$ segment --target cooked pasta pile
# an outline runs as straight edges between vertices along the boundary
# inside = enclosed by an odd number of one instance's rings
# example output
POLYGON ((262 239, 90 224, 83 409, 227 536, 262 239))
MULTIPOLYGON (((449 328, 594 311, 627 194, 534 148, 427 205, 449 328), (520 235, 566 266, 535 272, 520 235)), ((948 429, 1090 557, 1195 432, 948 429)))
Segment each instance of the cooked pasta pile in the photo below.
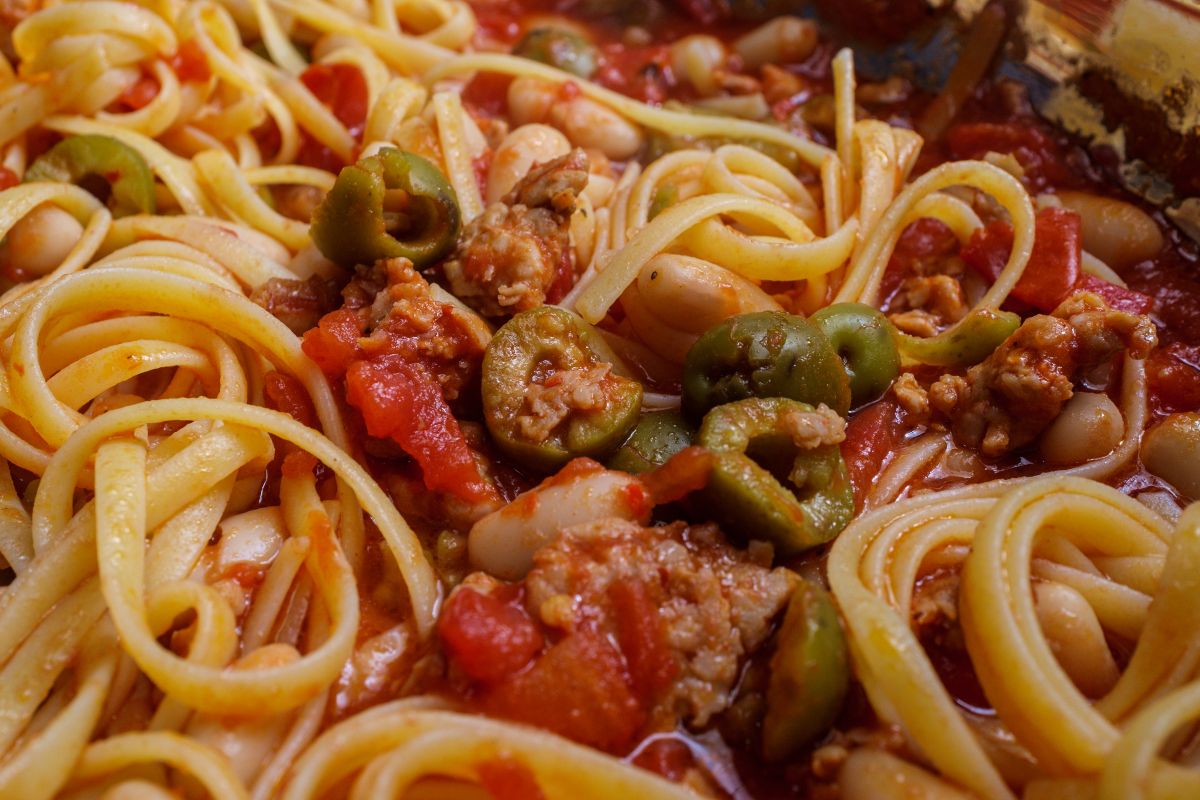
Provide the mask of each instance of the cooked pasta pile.
MULTIPOLYGON (((915 174, 924 139, 912 130, 855 114, 856 77, 848 49, 833 57, 834 135, 829 147, 777 124, 642 102, 530 58, 476 50, 476 13, 463 1, 83 0, 41 4, 12 30, 12 59, 0 57, 0 164, 15 184, 0 193, 0 258, 8 290, 0 300, 0 555, 8 580, 0 591, 0 797, 360 798, 462 796, 470 783, 500 792, 487 770, 506 764, 518 783, 552 797, 690 797, 722 783, 668 780, 596 745, 479 713, 430 675, 446 671, 437 632, 453 583, 439 565, 441 542, 398 511, 397 478, 377 471, 376 421, 262 295, 277 282, 350 278, 305 218, 285 209, 281 196, 333 198, 340 168, 399 150, 425 158, 450 188, 463 227, 482 217, 540 163, 584 147, 593 159, 569 220, 569 285, 530 304, 555 306, 597 354, 577 370, 644 384, 643 409, 679 408, 678 372, 702 335, 734 315, 781 311, 780 286, 797 315, 848 302, 881 308, 888 265, 903 232, 919 220, 938 220, 965 248, 997 217, 1011 225, 1012 244, 991 282, 969 297, 963 313, 930 336, 895 334, 905 369, 966 369, 1003 344, 1021 320, 1006 310, 1033 254, 1040 211, 1058 201, 1032 193, 1002 158, 950 161, 915 174), (404 669, 365 709, 338 706, 346 670, 371 658, 387 605, 404 669), (462 96, 477 75, 506 76, 511 127, 520 132, 523 103, 554 123, 505 146, 462 96), (356 89, 323 90, 306 79, 311 64, 355 70, 366 88, 360 124, 338 111, 356 89), (637 157, 652 133, 692 142, 654 158, 637 157), (59 173, 45 164, 60 146, 59 173)), ((909 487, 956 445, 954 425, 930 425, 904 443, 856 501, 860 511, 828 552, 828 583, 846 631, 852 668, 877 721, 902 733, 904 761, 870 747, 850 756, 861 776, 841 779, 845 797, 869 797, 887 782, 913 781, 932 796, 1152 798, 1200 795, 1200 775, 1169 760, 1192 752, 1200 705, 1197 582, 1200 515, 1192 508, 1174 523, 1101 481, 1135 468, 1148 420, 1146 368, 1130 347, 1111 379, 1123 428, 1109 451, 1046 471, 915 494, 909 487), (957 575, 959 622, 970 663, 995 714, 964 712, 932 664, 912 623, 914 588, 931 572, 957 575), (1130 652, 1119 664, 1109 647, 1119 640, 1130 652)), ((639 525, 696 486, 663 496, 660 483, 569 467, 542 485, 545 512, 505 504, 494 487, 450 508, 469 517, 472 567, 511 580, 523 577, 559 528, 611 515, 639 525), (594 505, 643 496, 647 507, 596 515, 594 505), (549 520, 529 544, 535 514, 549 520)), ((510 300, 485 323, 468 295, 429 285, 441 319, 458 318, 487 346, 497 320, 526 309, 510 300)), ((1099 257, 1083 253, 1083 271, 1113 286, 1124 283, 1099 257)), ((416 212, 380 191, 381 220, 416 212)), ((838 445, 847 410, 821 406, 842 427, 819 443, 838 445)))

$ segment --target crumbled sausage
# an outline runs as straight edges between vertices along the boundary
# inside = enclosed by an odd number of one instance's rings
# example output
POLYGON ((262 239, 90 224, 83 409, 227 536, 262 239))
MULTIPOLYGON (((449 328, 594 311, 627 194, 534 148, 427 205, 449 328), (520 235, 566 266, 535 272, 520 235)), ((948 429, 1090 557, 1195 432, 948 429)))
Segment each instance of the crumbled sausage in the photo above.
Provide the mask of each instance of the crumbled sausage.
POLYGON ((544 442, 557 427, 573 413, 601 411, 608 405, 610 392, 606 391, 605 380, 611 372, 611 364, 602 363, 590 366, 558 371, 552 374, 545 384, 534 382, 527 386, 521 415, 516 419, 521 435, 533 442, 544 442))
POLYGON ((356 312, 366 328, 359 344, 366 356, 397 353, 409 361, 423 363, 441 386, 447 402, 456 400, 464 388, 477 378, 489 334, 483 321, 454 303, 442 301, 433 296, 430 284, 415 270, 409 259, 397 258, 378 262, 370 268, 361 270, 343 291, 343 308, 356 312))
POLYGON ((983 362, 971 368, 965 376, 944 375, 928 389, 931 407, 950 421, 954 437, 962 445, 978 449, 983 455, 999 457, 1032 442, 1051 423, 1073 393, 1073 381, 1086 370, 1108 362, 1124 348, 1133 359, 1144 358, 1156 343, 1156 330, 1146 316, 1113 310, 1097 295, 1081 292, 1069 297, 1051 314, 1031 317, 983 362))
POLYGON ((890 320, 902 331, 916 336, 927 337, 935 335, 943 328, 959 321, 966 315, 969 309, 965 299, 961 283, 955 278, 945 274, 909 277, 904 281, 901 291, 893 305, 895 312, 889 315, 890 320))
POLYGON ((500 202, 492 204, 466 227, 455 254, 443 267, 453 293, 486 316, 505 316, 542 305, 560 273, 574 271, 569 236, 569 223, 578 196, 588 184, 588 161, 584 151, 577 149, 567 155, 533 167, 500 202))
POLYGON ((792 588, 792 575, 782 568, 770 569, 770 548, 759 547, 743 552, 730 547, 714 524, 688 527, 682 523, 647 528, 622 520, 609 519, 567 528, 554 542, 538 551, 526 580, 526 604, 533 615, 545 621, 566 619, 576 624, 599 617, 602 625, 614 626, 609 590, 616 581, 640 581, 646 588, 662 622, 667 649, 679 668, 670 688, 658 699, 650 719, 671 723, 680 718, 699 726, 730 705, 742 661, 768 638, 772 619, 784 607, 792 588), (575 610, 573 615, 563 615, 564 601, 575 610))
POLYGON ((829 445, 840 444, 845 438, 846 420, 823 403, 812 411, 792 411, 784 415, 781 421, 783 426, 797 447, 803 451, 829 445))
POLYGON ((330 281, 314 275, 305 280, 272 278, 252 292, 251 299, 281 321, 298 336, 315 326, 323 315, 336 308, 338 298, 336 286, 330 281))
POLYGON ((930 411, 929 394, 911 372, 905 372, 900 375, 893 384, 892 390, 901 407, 917 421, 925 421, 928 417, 930 411))
POLYGON ((308 185, 282 185, 271 188, 271 193, 277 212, 284 216, 305 223, 311 222, 313 213, 318 205, 323 201, 325 194, 321 189, 308 185))

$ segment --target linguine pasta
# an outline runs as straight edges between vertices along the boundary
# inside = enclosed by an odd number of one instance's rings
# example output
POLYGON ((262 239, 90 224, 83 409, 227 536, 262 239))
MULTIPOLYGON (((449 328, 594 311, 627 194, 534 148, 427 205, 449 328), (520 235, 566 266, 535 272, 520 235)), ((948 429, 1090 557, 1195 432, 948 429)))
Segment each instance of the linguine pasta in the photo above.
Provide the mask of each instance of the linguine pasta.
MULTIPOLYGON (((0 64, 0 274, 0 798, 35 798, 751 797, 777 783, 797 796, 888 797, 908 780, 922 797, 1155 799, 1194 796, 1200 624, 1195 597, 1200 518, 1174 465, 1186 437, 1146 450, 1170 404, 1155 384, 1154 327, 1111 253, 1075 249, 1079 282, 1045 307, 1027 289, 1046 270, 1044 213, 1072 213, 1013 157, 993 151, 928 163, 913 125, 858 110, 865 86, 848 48, 823 54, 831 116, 822 134, 766 112, 765 85, 797 30, 820 61, 808 22, 737 27, 741 54, 711 70, 701 40, 676 73, 699 76, 670 103, 497 48, 496 8, 454 0, 73 0, 29 4, 0 64), (711 331, 746 313, 819 318, 850 303, 931 318, 932 300, 900 307, 897 272, 920 225, 944 235, 943 275, 963 302, 929 329, 887 327, 893 373, 866 403, 834 358, 840 388, 774 416, 796 465, 758 467, 756 444, 728 445, 713 414, 747 400, 728 396, 698 424, 687 381, 711 331), (780 704, 807 689, 772 689, 799 586, 827 584, 844 659, 830 719, 781 761, 758 747, 780 704), (1034 386, 1029 414, 966 406, 990 369, 1045 356, 1036 320, 1113 348, 1054 384, 1057 406, 1021 441, 1049 388, 1034 386), (754 526, 763 488, 816 476, 845 483, 840 524, 795 552, 754 526), (636 419, 682 407, 689 426, 673 457, 639 467, 613 468, 632 427, 596 432, 623 401, 636 419), (1120 426, 1106 447, 1075 459, 1048 451, 1046 429, 1067 424, 1072 396, 1101 396, 1120 426), (938 614, 987 707, 969 704, 929 646, 925 598, 934 577, 954 587, 938 614), (740 521, 709 496, 721 462, 737 456, 758 470, 740 521), (377 203, 338 216, 336 194, 400 152, 408 184, 379 178, 377 203), (542 342, 527 371, 492 389, 506 329, 542 315, 515 339, 542 342), (463 649, 462 597, 495 604, 479 657, 463 649), (532 605, 556 558, 586 537, 563 574, 595 577, 532 605), (538 205, 532 180, 549 162, 583 183, 538 205), (338 237, 363 246, 373 213, 386 250, 374 264, 334 253, 338 237), (961 265, 1000 226, 1009 237, 985 279, 961 265), (424 201, 452 232, 432 258, 417 248, 424 201), (545 274, 505 276, 523 235, 533 242, 517 259, 554 261, 545 274), (130 162, 147 170, 141 207, 125 207, 117 182, 135 179, 130 162), (104 168, 53 154, 83 141, 104 168), (511 397, 526 403, 508 430, 494 419, 511 397), (683 767, 646 755, 665 735, 683 767), (704 105, 744 110, 752 118, 706 113, 704 105), (1159 506, 1130 496, 1150 485, 1159 506)), ((533 27, 518 2, 508 12, 512 30, 533 27)), ((796 355, 793 373, 825 369, 796 355)))

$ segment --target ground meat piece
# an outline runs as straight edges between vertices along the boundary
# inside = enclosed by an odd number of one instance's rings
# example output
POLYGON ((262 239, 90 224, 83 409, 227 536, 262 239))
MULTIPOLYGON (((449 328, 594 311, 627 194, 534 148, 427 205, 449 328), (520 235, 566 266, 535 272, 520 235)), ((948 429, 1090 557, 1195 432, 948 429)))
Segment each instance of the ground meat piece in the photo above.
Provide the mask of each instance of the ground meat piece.
POLYGON ((307 223, 311 222, 312 215, 316 208, 324 199, 325 193, 317 187, 306 185, 282 185, 271 188, 271 195, 278 213, 288 218, 307 223))
POLYGON ((957 571, 946 571, 931 576, 918 582, 915 588, 911 605, 910 616, 913 627, 917 630, 934 626, 946 627, 958 621, 958 589, 961 577, 957 571))
POLYGON ((337 307, 338 296, 336 288, 332 281, 314 275, 305 280, 272 278, 252 292, 251 299, 285 324, 298 336, 316 325, 322 316, 337 307))
POLYGON ((443 267, 454 295, 487 316, 505 316, 542 305, 561 273, 574 273, 569 236, 569 223, 576 199, 588 183, 588 161, 584 151, 577 149, 565 156, 534 167, 500 202, 492 204, 465 228, 455 255, 443 267))
POLYGON ((759 546, 744 553, 729 546, 714 525, 687 526, 681 523, 647 529, 627 521, 611 519, 568 528, 551 544, 538 551, 526 580, 526 603, 532 614, 545 622, 565 620, 577 624, 598 619, 609 630, 615 626, 610 589, 617 581, 636 581, 645 586, 661 620, 669 653, 679 668, 668 689, 657 698, 650 718, 670 726, 680 717, 694 725, 703 725, 714 715, 729 706, 742 661, 768 637, 773 617, 786 605, 794 579, 785 569, 770 569, 771 548, 759 546), (574 613, 563 615, 564 602, 574 613))
POLYGON ((605 386, 605 379, 611 371, 611 364, 602 363, 591 366, 555 372, 544 384, 532 383, 526 388, 524 407, 517 421, 521 435, 533 442, 544 442, 556 428, 574 412, 591 412, 603 410, 608 404, 608 393, 605 386))
POLYGON ((404 357, 406 361, 423 363, 442 388, 445 399, 452 402, 477 378, 489 334, 482 320, 455 304, 434 297, 435 290, 414 268, 409 259, 397 258, 378 262, 369 269, 362 269, 343 291, 343 308, 357 312, 364 325, 364 336, 358 343, 366 357, 396 353, 404 357))
POLYGON ((961 283, 951 275, 939 274, 906 278, 899 294, 893 302, 894 313, 888 315, 892 322, 902 331, 916 336, 927 337, 935 335, 943 328, 959 321, 967 314, 969 307, 966 302, 961 283))
POLYGON ((781 421, 783 427, 791 436, 799 450, 810 450, 824 446, 838 444, 845 440, 846 420, 823 403, 812 411, 794 411, 785 415, 781 421))
POLYGON ((1032 442, 1055 418, 1073 393, 1073 381, 1084 371, 1110 361, 1123 348, 1132 358, 1145 358, 1156 342, 1156 331, 1151 321, 1145 316, 1112 310, 1099 296, 1081 291, 1068 298, 1052 314, 1031 317, 982 363, 971 368, 965 376, 945 375, 930 387, 929 398, 933 409, 948 418, 957 443, 977 449, 986 456, 1001 456, 1032 442))
POLYGON ((917 421, 923 421, 928 418, 930 406, 928 393, 911 372, 905 372, 899 376, 893 384, 892 390, 901 407, 917 421))

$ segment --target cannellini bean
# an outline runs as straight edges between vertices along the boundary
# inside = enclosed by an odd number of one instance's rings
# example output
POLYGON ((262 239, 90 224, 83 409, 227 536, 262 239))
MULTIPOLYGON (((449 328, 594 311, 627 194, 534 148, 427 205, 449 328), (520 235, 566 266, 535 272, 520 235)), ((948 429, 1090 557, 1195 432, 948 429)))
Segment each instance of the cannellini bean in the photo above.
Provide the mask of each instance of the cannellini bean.
POLYGON ((697 34, 681 38, 671 45, 670 51, 672 68, 676 75, 685 78, 703 96, 714 94, 717 90, 717 71, 724 66, 727 56, 725 46, 719 39, 710 35, 697 34))
POLYGON ((41 277, 51 272, 60 265, 83 234, 83 227, 75 217, 52 203, 44 203, 31 211, 9 230, 0 254, 0 263, 6 264, 11 270, 34 278, 41 277))
POLYGON ((497 148, 488 172, 487 185, 487 203, 497 202, 512 189, 520 179, 524 177, 535 164, 547 162, 570 152, 570 143, 560 131, 545 124, 533 123, 520 126, 508 134, 497 148))
POLYGON ((285 526, 282 512, 278 506, 270 506, 249 511, 227 518, 220 525, 221 537, 217 547, 217 570, 224 574, 240 566, 247 566, 265 569, 271 564, 283 543, 285 526))
POLYGON ((1150 472, 1170 483, 1183 494, 1192 499, 1200 499, 1200 469, 1196 468, 1200 461, 1200 412, 1184 412, 1170 415, 1144 435, 1141 450, 1142 461, 1150 472))
POLYGON ((558 95, 558 89, 554 84, 537 78, 523 76, 514 79, 509 86, 507 97, 509 115, 518 126, 545 120, 558 95))
POLYGON ((1132 204, 1114 199, 1081 192, 1061 192, 1057 195, 1063 206, 1081 215, 1082 247, 1118 272, 1155 255, 1163 248, 1163 235, 1158 226, 1148 214, 1132 204))
POLYGON ((1034 583, 1033 588, 1036 612, 1042 630, 1059 664, 1084 695, 1095 698, 1103 695, 1117 682, 1120 672, 1106 642, 1104 632, 1094 611, 1083 595, 1073 588, 1061 583, 1051 581, 1034 583))
POLYGON ((817 43, 817 28, 812 22, 791 16, 782 16, 769 21, 734 41, 734 49, 748 68, 757 68, 767 64, 792 63, 805 60, 813 51, 817 43))
POLYGON ((727 269, 698 258, 673 254, 661 254, 649 260, 639 274, 637 286, 645 305, 666 324, 688 333, 701 334, 732 316, 755 311, 780 310, 779 304, 755 284, 727 269))
POLYGON ((628 324, 632 330, 651 352, 674 365, 682 365, 689 351, 698 338, 699 334, 681 331, 664 323, 645 303, 635 282, 622 295, 620 301, 628 324))
POLYGON ((1040 449, 1047 462, 1056 465, 1074 465, 1107 455, 1119 444, 1124 434, 1124 420, 1118 407, 1107 395, 1099 393, 1078 392, 1066 403, 1058 416, 1041 436, 1040 449))
POLYGON ((840 769, 838 780, 843 800, 970 800, 970 795, 913 763, 901 759, 882 750, 867 748, 851 751, 840 769))
POLYGON ((570 526, 602 519, 615 518, 646 523, 649 518, 650 506, 641 482, 629 474, 604 469, 597 463, 579 459, 532 490, 519 496, 506 506, 480 519, 469 531, 468 553, 471 566, 505 580, 520 580, 530 568, 535 551, 552 541, 561 530, 570 526))
POLYGON ((631 158, 643 148, 644 136, 640 128, 612 110, 586 97, 576 97, 567 101, 553 104, 549 112, 549 121, 565 133, 572 143, 583 148, 595 148, 611 159, 622 160, 631 158))

